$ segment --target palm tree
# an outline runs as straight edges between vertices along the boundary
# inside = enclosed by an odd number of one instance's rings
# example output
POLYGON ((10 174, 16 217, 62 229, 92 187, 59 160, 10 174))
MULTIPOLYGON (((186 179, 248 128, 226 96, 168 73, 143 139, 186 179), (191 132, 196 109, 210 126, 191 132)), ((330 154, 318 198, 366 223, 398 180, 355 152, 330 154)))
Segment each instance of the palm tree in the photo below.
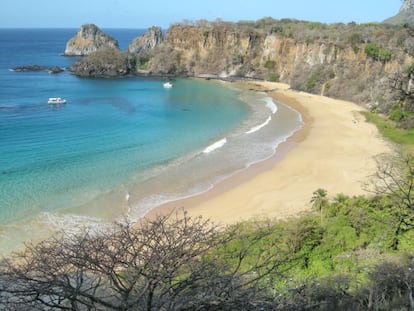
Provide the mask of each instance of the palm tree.
POLYGON ((323 212, 324 207, 327 205, 328 201, 327 196, 327 192, 325 189, 319 188, 317 190, 313 192, 312 199, 311 197, 310 203, 312 203, 312 208, 315 210, 319 211, 321 220, 321 224, 322 224, 323 212))

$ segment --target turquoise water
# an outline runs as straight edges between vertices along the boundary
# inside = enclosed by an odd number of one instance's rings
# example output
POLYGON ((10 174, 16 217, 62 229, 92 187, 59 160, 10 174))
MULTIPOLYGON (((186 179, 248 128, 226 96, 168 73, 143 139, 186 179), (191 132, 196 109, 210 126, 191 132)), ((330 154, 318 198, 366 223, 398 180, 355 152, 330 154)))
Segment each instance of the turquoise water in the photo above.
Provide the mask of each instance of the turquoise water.
MULTIPOLYGON (((0 30, 0 252, 12 249, 28 238, 41 238, 49 231, 63 226, 68 229, 87 225, 100 226, 113 220, 127 217, 136 220, 157 205, 206 191, 219 182, 254 163, 272 156, 276 147, 301 126, 302 122, 299 114, 286 106, 274 102, 264 94, 240 91, 227 84, 190 79, 175 79, 173 89, 164 89, 162 80, 138 78, 118 79, 82 79, 65 72, 56 76, 43 72, 13 72, 9 70, 13 66, 33 64, 68 67, 75 59, 61 56, 66 42, 76 31, 72 29, 39 30, 0 30), (48 97, 64 97, 68 102, 64 105, 47 105, 48 97)), ((119 39, 121 47, 125 47, 141 31, 127 30, 112 30, 111 34, 119 39)))
MULTIPOLYGON (((2 105, 0 111, 1 158, 0 193, 2 199, 0 209, 0 224, 42 211, 50 211, 69 206, 76 206, 92 198, 84 193, 106 192, 129 179, 135 172, 166 163, 183 155, 194 149, 208 144, 211 139, 237 126, 248 114, 248 108, 239 101, 234 91, 211 84, 190 80, 176 80, 172 90, 165 90, 160 81, 138 79, 116 80, 82 80, 62 76, 66 81, 65 88, 53 94, 64 97, 69 102, 65 105, 56 106, 46 105, 47 93, 46 88, 36 92, 23 103, 6 106, 2 105)), ((25 73, 16 73, 24 78, 25 73)))

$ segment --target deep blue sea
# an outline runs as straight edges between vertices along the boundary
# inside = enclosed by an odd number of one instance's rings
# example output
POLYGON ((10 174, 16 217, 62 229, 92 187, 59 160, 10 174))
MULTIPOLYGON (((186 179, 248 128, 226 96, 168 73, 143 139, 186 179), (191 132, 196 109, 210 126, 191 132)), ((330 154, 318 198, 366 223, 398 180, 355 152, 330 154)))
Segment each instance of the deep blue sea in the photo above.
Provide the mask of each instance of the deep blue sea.
MULTIPOLYGON (((284 105, 275 103, 265 95, 239 90, 228 84, 192 79, 175 79, 171 89, 163 88, 163 80, 139 78, 113 79, 86 79, 76 77, 68 71, 58 74, 45 72, 15 72, 10 70, 14 66, 30 65, 57 66, 69 68, 76 58, 62 56, 67 41, 76 33, 78 29, 0 29, 0 254, 16 248, 28 238, 42 238, 46 233, 63 226, 68 229, 83 226, 101 226, 114 220, 124 218, 137 219, 159 204, 207 191, 219 182, 254 163, 272 156, 277 145, 302 126, 300 114, 284 105), (62 97, 68 101, 63 105, 47 105, 48 97, 62 97)), ((126 50, 129 43, 144 31, 127 29, 102 29, 118 40, 121 48, 126 50)))

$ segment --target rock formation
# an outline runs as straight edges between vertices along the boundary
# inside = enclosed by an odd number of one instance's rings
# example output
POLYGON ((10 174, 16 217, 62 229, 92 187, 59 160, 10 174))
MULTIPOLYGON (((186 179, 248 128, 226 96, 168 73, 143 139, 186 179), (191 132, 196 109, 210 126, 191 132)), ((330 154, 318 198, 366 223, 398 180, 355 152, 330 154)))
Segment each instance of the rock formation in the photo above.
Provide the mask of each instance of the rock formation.
POLYGON ((163 36, 162 31, 160 27, 152 27, 148 29, 148 31, 144 34, 136 38, 129 44, 128 51, 132 53, 144 53, 149 51, 153 49, 162 43, 163 39, 163 36))
POLYGON ((387 103, 392 106, 391 99, 395 98, 391 84, 396 75, 403 75, 414 62, 412 54, 413 39, 403 27, 380 24, 358 25, 354 23, 330 25, 292 20, 274 20, 270 18, 252 22, 229 23, 225 22, 213 22, 172 25, 163 37, 159 28, 153 28, 130 44, 129 53, 112 50, 108 52, 98 51, 71 66, 75 74, 91 77, 114 77, 132 74, 173 75, 229 78, 233 77, 262 79, 288 83, 295 89, 353 101, 357 103, 387 103))
POLYGON ((57 66, 47 67, 49 66, 35 65, 24 65, 22 66, 17 66, 12 68, 11 70, 17 72, 22 72, 41 71, 47 71, 50 73, 55 74, 60 73, 64 71, 64 69, 57 66))
POLYGON ((191 76, 228 78, 235 77, 264 79, 288 83, 295 89, 353 101, 359 103, 372 103, 379 100, 385 102, 392 97, 389 80, 398 72, 402 72, 413 62, 413 58, 407 51, 411 45, 411 37, 399 27, 389 27, 385 25, 359 25, 355 24, 329 25, 301 22, 292 20, 280 21, 270 19, 247 23, 233 23, 217 22, 204 25, 194 24, 175 24, 168 29, 162 42, 153 49, 147 49, 142 61, 138 52, 139 65, 143 72, 162 75, 171 74, 191 76), (366 51, 368 42, 378 54, 368 55, 366 51))
POLYGON ((394 16, 385 20, 384 23, 397 25, 410 24, 414 24, 414 0, 404 0, 402 5, 400 8, 399 13, 394 16))
POLYGON ((110 36, 101 31, 96 25, 92 24, 86 24, 81 26, 80 30, 67 42, 66 47, 64 54, 68 56, 81 56, 88 55, 92 53, 102 49, 109 48, 119 49, 118 41, 110 36))
POLYGON ((404 1, 400 9, 400 13, 401 12, 412 10, 414 9, 414 0, 404 0, 404 1))
POLYGON ((71 67, 71 71, 78 76, 89 77, 109 78, 114 77, 120 77, 136 73, 135 66, 135 58, 126 53, 114 48, 107 48, 105 49, 101 49, 89 55, 84 57, 76 62, 71 67))

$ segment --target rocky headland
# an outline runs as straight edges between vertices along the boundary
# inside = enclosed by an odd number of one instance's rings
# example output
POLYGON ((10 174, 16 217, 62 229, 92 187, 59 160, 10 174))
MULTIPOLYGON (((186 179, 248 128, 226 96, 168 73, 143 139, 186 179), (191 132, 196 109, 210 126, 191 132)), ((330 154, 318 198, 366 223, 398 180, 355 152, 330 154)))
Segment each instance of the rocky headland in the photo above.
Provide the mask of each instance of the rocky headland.
MULTIPOLYGON (((410 26, 381 23, 360 24, 352 23, 325 24, 287 19, 279 20, 265 18, 257 21, 236 23, 219 21, 214 22, 202 21, 173 24, 164 33, 159 27, 152 27, 144 34, 136 38, 131 42, 127 51, 120 51, 115 40, 104 34, 94 25, 83 25, 78 33, 67 44, 66 55, 88 55, 73 64, 71 69, 74 74, 87 77, 116 77, 140 74, 163 76, 182 76, 220 78, 248 78, 287 83, 294 89, 369 105, 384 110, 390 110, 401 90, 410 92, 414 71, 414 32, 410 26)), ((402 7, 402 12, 413 12, 414 0, 405 0, 402 7)))
POLYGON ((82 56, 89 55, 97 51, 108 48, 119 50, 118 41, 107 34, 101 31, 96 25, 92 24, 85 24, 81 26, 79 31, 67 42, 65 51, 63 55, 70 56, 82 56))

